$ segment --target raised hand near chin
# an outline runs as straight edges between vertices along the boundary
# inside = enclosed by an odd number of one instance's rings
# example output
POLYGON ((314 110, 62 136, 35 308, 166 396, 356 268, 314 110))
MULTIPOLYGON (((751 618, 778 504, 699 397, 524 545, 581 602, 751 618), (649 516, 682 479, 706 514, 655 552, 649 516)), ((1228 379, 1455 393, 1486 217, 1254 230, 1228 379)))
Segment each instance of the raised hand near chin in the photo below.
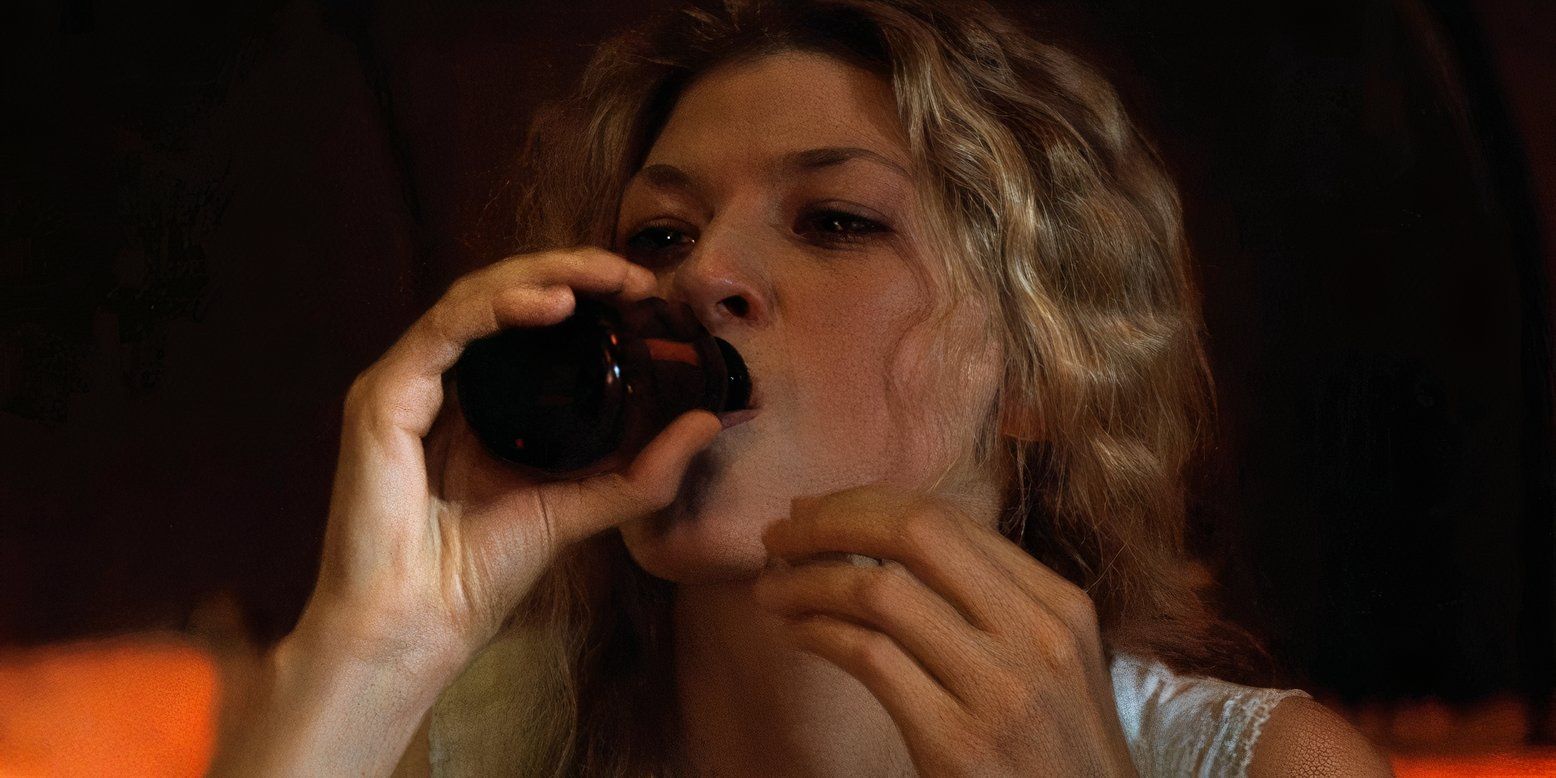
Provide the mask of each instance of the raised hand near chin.
POLYGON ((768 567, 757 579, 754 592, 760 605, 782 616, 796 646, 836 664, 862 682, 876 696, 900 728, 918 772, 925 776, 1136 775, 1115 706, 1093 602, 1081 589, 945 499, 874 485, 793 501, 791 517, 770 526, 762 538, 771 556, 786 563, 768 567), (881 566, 805 560, 825 554, 862 554, 883 560, 881 566))

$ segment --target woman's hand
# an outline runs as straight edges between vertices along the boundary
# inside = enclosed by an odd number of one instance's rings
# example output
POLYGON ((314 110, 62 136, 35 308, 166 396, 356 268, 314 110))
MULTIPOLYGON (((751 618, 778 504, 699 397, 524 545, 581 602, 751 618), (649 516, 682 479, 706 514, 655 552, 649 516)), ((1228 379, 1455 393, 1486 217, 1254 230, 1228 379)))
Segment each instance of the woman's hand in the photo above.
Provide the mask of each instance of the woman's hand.
POLYGON ((341 448, 318 584, 300 625, 351 640, 370 656, 411 654, 459 667, 487 642, 563 548, 605 529, 665 506, 673 499, 686 464, 721 430, 717 417, 704 411, 685 414, 663 432, 624 470, 579 480, 535 483, 485 453, 450 397, 445 404, 443 377, 469 342, 508 327, 534 327, 558 323, 573 312, 576 290, 627 302, 654 295, 657 286, 652 272, 604 250, 586 248, 510 258, 463 277, 377 362, 360 375, 346 397, 341 448))
POLYGON ((942 498, 911 495, 879 486, 866 486, 820 497, 794 499, 791 517, 769 527, 762 539, 777 563, 760 574, 755 591, 759 604, 783 616, 798 647, 831 661, 861 681, 880 700, 901 731, 917 769, 923 776, 1016 775, 1135 775, 1105 665, 1093 603, 1084 592, 992 529, 980 524, 942 498), (852 553, 882 559, 881 566, 805 559, 822 553, 852 553))
POLYGON ((392 767, 436 696, 492 637, 561 551, 574 542, 670 504, 688 463, 722 429, 717 416, 700 410, 684 414, 657 436, 625 469, 578 480, 535 483, 485 454, 453 402, 445 403, 444 376, 469 342, 507 327, 546 326, 563 320, 574 311, 575 290, 628 302, 654 295, 654 274, 604 250, 586 248, 514 257, 463 277, 352 385, 346 397, 341 441, 318 582, 296 628, 267 657, 265 679, 219 753, 214 773, 297 774, 372 773, 392 767))

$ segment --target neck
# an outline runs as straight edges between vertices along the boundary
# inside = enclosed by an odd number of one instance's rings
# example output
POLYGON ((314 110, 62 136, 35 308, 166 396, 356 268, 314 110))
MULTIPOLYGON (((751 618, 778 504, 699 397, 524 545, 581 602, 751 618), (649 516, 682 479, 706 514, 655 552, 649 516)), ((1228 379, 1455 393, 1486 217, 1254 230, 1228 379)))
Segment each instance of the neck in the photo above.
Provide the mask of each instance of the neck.
POLYGON ((859 681, 828 661, 791 647, 780 618, 759 607, 751 597, 751 579, 711 584, 677 586, 674 606, 675 664, 684 752, 696 775, 732 776, 774 774, 817 776, 913 775, 913 769, 899 731, 883 707, 859 681))

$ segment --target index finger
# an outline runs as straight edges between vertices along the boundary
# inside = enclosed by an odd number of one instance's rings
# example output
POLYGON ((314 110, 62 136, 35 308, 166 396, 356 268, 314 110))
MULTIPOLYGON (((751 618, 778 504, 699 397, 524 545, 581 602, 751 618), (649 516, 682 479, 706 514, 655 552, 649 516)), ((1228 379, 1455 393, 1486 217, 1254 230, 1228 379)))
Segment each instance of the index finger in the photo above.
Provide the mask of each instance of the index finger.
POLYGON ((562 321, 575 310, 575 290, 626 299, 651 295, 657 284, 652 272, 605 250, 592 247, 509 258, 457 280, 443 297, 410 327, 374 366, 381 400, 396 409, 401 428, 426 436, 442 403, 442 374, 454 365, 469 342, 507 327, 544 326, 562 321))
POLYGON ((986 632, 999 632, 1008 620, 1004 612, 1009 606, 986 584, 1004 576, 969 537, 972 521, 938 499, 868 485, 816 498, 795 498, 790 518, 768 526, 761 539, 771 554, 791 563, 819 553, 851 553, 895 561, 960 611, 972 625, 986 632))
POLYGON ((652 294, 657 283, 652 272, 604 249, 585 248, 567 251, 514 257, 495 263, 462 278, 392 346, 386 358, 421 376, 440 376, 456 362, 464 347, 471 341, 507 327, 548 325, 564 319, 574 311, 574 290, 629 299, 652 294))

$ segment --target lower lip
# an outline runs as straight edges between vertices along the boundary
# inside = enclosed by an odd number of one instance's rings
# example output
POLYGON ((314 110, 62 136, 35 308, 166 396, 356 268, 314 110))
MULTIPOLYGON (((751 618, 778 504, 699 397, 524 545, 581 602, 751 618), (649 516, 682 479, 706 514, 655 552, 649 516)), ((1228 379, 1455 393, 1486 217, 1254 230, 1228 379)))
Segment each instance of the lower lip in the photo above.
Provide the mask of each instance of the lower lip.
POLYGON ((743 423, 753 418, 759 413, 759 409, 747 409, 744 410, 720 414, 718 416, 724 429, 727 429, 743 423))

